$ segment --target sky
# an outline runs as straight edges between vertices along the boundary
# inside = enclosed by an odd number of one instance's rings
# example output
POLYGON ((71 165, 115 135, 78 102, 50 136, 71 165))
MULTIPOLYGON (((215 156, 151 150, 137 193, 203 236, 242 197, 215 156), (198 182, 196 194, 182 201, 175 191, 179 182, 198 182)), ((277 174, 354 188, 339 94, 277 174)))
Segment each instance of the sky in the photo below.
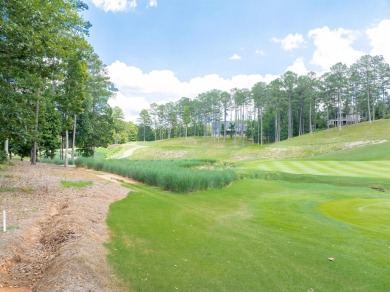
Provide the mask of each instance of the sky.
POLYGON ((269 82, 290 70, 300 75, 313 71, 320 75, 330 70, 331 66, 339 62, 351 65, 364 54, 383 55, 386 61, 390 64, 390 0, 84 0, 90 8, 82 16, 92 23, 88 40, 107 67, 111 79, 118 91, 115 97, 109 100, 110 105, 122 108, 126 120, 137 122, 141 109, 148 109, 151 103, 163 104, 171 101, 175 102, 182 97, 194 98, 200 93, 215 89, 219 89, 229 91, 233 88, 250 88, 259 81, 269 82))

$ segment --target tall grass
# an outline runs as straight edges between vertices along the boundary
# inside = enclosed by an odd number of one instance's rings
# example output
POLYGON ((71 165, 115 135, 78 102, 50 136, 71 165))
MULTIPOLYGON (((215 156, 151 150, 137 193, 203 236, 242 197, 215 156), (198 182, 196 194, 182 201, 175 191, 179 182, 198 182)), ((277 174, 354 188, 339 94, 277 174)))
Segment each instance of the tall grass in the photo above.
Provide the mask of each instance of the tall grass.
MULTIPOLYGON (((39 161, 39 162, 52 164, 59 165, 64 165, 65 161, 63 159, 57 158, 52 159, 48 158, 41 158, 39 161)), ((72 159, 68 159, 68 165, 74 165, 74 161, 72 159)))
POLYGON ((194 168, 205 164, 216 163, 212 160, 182 160, 178 161, 156 160, 95 160, 91 158, 79 158, 75 161, 77 166, 83 166, 88 168, 117 174, 122 176, 131 178, 137 181, 162 188, 162 189, 179 193, 186 193, 199 190, 205 190, 211 188, 222 188, 237 178, 236 173, 231 169, 216 170, 194 169, 194 168))

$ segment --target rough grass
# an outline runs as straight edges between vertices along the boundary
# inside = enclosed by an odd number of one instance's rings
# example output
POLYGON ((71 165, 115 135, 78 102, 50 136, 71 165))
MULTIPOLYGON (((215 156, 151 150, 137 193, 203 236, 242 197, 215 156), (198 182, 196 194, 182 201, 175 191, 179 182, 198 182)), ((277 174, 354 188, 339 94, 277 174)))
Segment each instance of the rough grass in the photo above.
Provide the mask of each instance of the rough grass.
POLYGON ((215 159, 221 161, 235 162, 240 161, 286 159, 307 158, 329 153, 376 143, 386 142, 390 141, 390 119, 385 120, 378 120, 372 123, 366 122, 348 126, 344 126, 341 131, 335 128, 304 135, 287 140, 278 143, 261 146, 245 140, 244 146, 239 138, 236 143, 228 137, 225 143, 222 138, 215 140, 211 137, 197 137, 179 138, 149 142, 140 142, 121 145, 115 145, 115 147, 106 150, 100 149, 98 150, 109 158, 115 158, 120 156, 127 150, 138 145, 147 146, 147 147, 136 150, 129 159, 139 160, 142 159, 148 160, 155 159, 159 160, 164 159, 215 159))
POLYGON ((64 188, 84 188, 84 187, 93 185, 93 182, 91 181, 72 181, 62 180, 61 183, 64 188))

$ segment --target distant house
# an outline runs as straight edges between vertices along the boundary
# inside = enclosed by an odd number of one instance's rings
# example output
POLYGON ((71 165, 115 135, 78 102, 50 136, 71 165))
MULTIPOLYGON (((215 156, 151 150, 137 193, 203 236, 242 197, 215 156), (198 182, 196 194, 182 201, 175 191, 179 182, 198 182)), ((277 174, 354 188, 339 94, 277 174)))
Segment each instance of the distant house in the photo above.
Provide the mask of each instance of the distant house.
MULTIPOLYGON (((233 136, 236 132, 239 136, 240 135, 244 132, 245 134, 246 129, 246 125, 238 122, 237 124, 233 122, 229 121, 226 121, 226 131, 227 135, 231 135, 231 131, 233 136)), ((223 129, 224 121, 215 121, 213 122, 212 123, 212 134, 214 135, 223 134, 223 129)))
MULTIPOLYGON (((351 113, 347 114, 343 113, 340 121, 342 126, 345 125, 349 125, 357 123, 359 123, 361 119, 360 113, 351 113)), ((337 114, 337 117, 334 119, 330 119, 328 122, 328 126, 338 127, 339 125, 339 119, 337 114)))

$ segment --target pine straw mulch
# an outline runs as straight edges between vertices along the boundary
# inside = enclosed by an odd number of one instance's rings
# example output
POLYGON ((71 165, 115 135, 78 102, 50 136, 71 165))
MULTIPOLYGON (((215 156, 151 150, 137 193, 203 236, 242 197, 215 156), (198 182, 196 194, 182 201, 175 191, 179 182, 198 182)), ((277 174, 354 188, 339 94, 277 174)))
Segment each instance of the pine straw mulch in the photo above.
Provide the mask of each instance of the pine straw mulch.
POLYGON ((121 185, 116 178, 110 175, 88 171, 81 169, 45 164, 32 165, 28 162, 13 161, 11 166, 1 166, 0 177, 0 207, 1 215, 0 223, 2 227, 2 211, 7 210, 7 232, 0 231, 0 292, 51 291, 123 291, 127 290, 114 275, 107 261, 107 251, 104 245, 109 239, 108 230, 105 222, 109 206, 112 202, 122 199, 128 194, 129 190, 121 185), (62 187, 61 180, 74 181, 93 181, 92 185, 79 189, 62 187))

